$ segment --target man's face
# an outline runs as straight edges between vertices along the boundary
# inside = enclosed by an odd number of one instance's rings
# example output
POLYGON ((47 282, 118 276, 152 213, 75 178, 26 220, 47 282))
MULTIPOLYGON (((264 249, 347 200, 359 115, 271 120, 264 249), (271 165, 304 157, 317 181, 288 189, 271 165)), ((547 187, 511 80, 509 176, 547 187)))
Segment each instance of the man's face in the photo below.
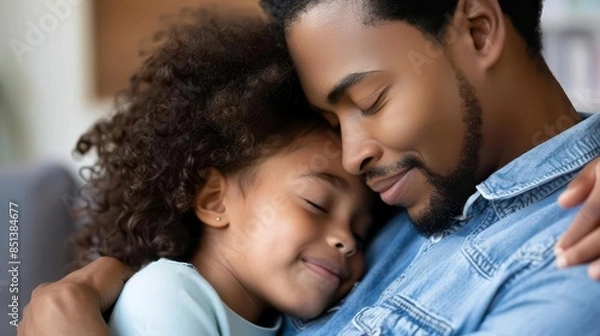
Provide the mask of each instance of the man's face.
POLYGON ((373 25, 364 23, 361 6, 350 5, 343 1, 333 1, 311 7, 288 27, 287 43, 309 101, 335 126, 339 126, 343 144, 343 166, 349 173, 365 176, 367 183, 386 203, 405 207, 418 228, 429 234, 445 229, 451 217, 457 215, 466 200, 474 190, 479 150, 481 143, 481 108, 473 88, 443 53, 424 66, 418 62, 419 55, 430 55, 432 43, 418 29, 399 21, 381 21, 373 25))

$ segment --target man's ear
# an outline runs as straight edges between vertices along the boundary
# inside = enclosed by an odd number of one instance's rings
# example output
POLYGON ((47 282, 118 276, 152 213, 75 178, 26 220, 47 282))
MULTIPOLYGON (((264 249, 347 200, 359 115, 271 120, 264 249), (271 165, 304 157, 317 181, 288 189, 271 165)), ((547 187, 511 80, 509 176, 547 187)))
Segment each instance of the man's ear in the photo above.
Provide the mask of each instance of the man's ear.
POLYGON ((197 189, 194 199, 194 210, 197 218, 205 224, 212 227, 221 228, 226 227, 229 222, 227 216, 226 208, 223 201, 227 190, 227 179, 222 173, 215 169, 211 168, 204 171, 203 175, 205 182, 205 184, 197 189))
POLYGON ((481 68, 488 69, 494 66, 499 60, 505 45, 506 35, 506 26, 503 12, 499 4, 498 0, 459 0, 457 6, 452 24, 462 30, 461 35, 465 36, 469 44, 469 49, 476 53, 476 58, 480 64, 481 68))

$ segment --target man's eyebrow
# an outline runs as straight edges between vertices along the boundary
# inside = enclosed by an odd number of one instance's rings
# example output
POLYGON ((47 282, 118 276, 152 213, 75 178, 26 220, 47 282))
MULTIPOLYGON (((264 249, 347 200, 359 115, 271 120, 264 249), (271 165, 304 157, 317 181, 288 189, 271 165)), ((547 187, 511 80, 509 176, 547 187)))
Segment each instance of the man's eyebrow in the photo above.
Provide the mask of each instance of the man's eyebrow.
POLYGON ((349 191, 349 183, 345 180, 337 176, 328 173, 318 172, 310 172, 302 175, 300 177, 316 178, 326 182, 334 187, 343 191, 349 191))
POLYGON ((337 104, 347 91, 347 90, 361 81, 370 75, 381 71, 368 71, 366 72, 353 73, 346 76, 339 81, 329 93, 327 97, 327 100, 329 104, 333 105, 337 104))

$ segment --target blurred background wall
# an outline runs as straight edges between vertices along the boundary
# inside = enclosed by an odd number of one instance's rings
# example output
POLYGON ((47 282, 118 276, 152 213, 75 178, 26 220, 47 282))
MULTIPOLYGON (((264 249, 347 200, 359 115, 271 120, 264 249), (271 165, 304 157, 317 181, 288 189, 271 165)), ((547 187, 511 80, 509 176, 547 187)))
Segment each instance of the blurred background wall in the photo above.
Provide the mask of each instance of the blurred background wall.
MULTIPOLYGON (((72 158, 71 151, 79 135, 87 129, 94 120, 108 113, 111 107, 110 88, 116 86, 129 76, 131 55, 140 45, 140 38, 150 37, 159 12, 173 12, 175 7, 188 3, 201 4, 203 0, 188 1, 144 0, 0 0, 0 162, 57 161, 75 172, 83 163, 72 158), (123 50, 123 44, 110 35, 110 29, 124 30, 123 37, 136 39, 127 43, 131 49, 123 50), (104 70, 97 70, 101 63, 104 70)), ((579 110, 600 111, 600 4, 600 0, 546 0, 543 22, 546 39, 546 56, 550 66, 567 91, 579 110)), ((256 10, 255 0, 231 0, 249 10, 256 10)))
MULTIPOLYGON (((125 87, 128 79, 140 61, 138 51, 144 39, 149 39, 160 25, 160 16, 164 14, 175 14, 186 5, 209 5, 215 1, 203 0, 0 0, 0 163, 46 162, 51 161, 67 166, 75 174, 84 161, 77 161, 72 156, 72 150, 78 138, 94 121, 110 112, 112 105, 112 96, 116 91, 125 87)), ((219 8, 252 12, 259 11, 255 0, 219 0, 219 8)))
POLYGON ((91 6, 88 0, 69 3, 71 10, 59 19, 42 0, 0 0, 0 128, 2 143, 0 147, 0 160, 5 161, 23 161, 51 159, 73 165, 70 152, 76 138, 92 121, 101 115, 105 106, 104 102, 95 100, 90 96, 92 81, 90 46, 92 42, 90 38, 91 27, 89 18, 91 6))

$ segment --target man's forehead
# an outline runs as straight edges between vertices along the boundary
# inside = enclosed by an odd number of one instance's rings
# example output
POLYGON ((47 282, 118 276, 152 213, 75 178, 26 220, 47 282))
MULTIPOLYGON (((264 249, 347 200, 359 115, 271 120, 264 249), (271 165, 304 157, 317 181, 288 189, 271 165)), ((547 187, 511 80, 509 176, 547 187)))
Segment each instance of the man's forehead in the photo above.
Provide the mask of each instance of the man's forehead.
POLYGON ((366 22, 365 18, 367 17, 368 9, 367 2, 362 0, 326 0, 322 1, 316 1, 312 4, 307 5, 305 9, 291 22, 291 26, 298 21, 301 20, 306 24, 330 24, 334 22, 337 24, 350 24, 366 22))
POLYGON ((287 34, 287 41, 289 49, 308 97, 312 101, 325 99, 327 94, 334 86, 338 82, 348 74, 371 70, 368 54, 369 45, 367 41, 358 38, 356 30, 368 28, 362 24, 352 12, 344 8, 343 1, 334 1, 320 4, 298 18, 290 27, 287 34), (318 97, 314 96, 318 91, 318 97))
POLYGON ((385 70, 385 65, 398 62, 407 61, 407 56, 410 51, 421 52, 425 47, 425 40, 419 30, 403 22, 397 21, 390 21, 375 25, 366 25, 354 19, 355 25, 345 25, 337 23, 344 18, 340 16, 328 21, 319 21, 317 18, 325 15, 332 16, 332 10, 325 12, 318 12, 316 7, 314 13, 307 13, 305 17, 301 17, 291 28, 287 37, 288 46, 309 101, 317 105, 327 102, 329 93, 345 78, 357 74, 385 70))
POLYGON ((351 42, 347 32, 356 30, 360 28, 359 22, 351 12, 339 4, 337 0, 331 3, 328 2, 320 4, 301 14, 289 27, 286 34, 289 47, 292 51, 296 49, 296 45, 299 44, 298 49, 303 48, 318 47, 321 41, 333 40, 341 42, 351 42))

